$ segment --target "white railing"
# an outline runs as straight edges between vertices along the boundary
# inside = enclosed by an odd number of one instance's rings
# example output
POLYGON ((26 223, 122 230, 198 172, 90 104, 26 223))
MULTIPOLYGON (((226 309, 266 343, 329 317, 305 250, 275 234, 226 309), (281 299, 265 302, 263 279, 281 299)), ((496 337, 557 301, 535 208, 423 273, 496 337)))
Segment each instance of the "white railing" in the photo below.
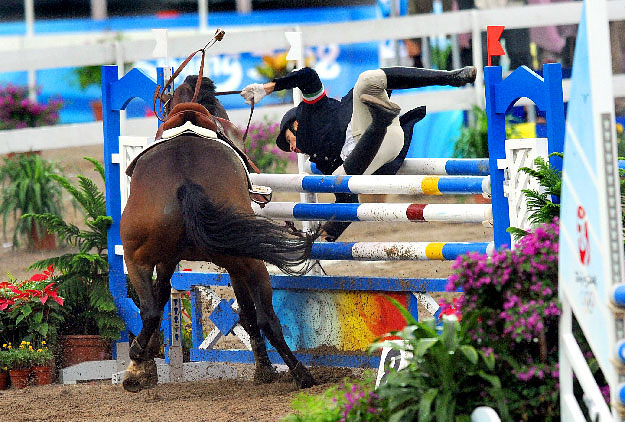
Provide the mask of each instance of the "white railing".
MULTIPOLYGON (((284 32, 301 31, 304 46, 343 44, 467 33, 473 33, 473 61, 478 68, 478 82, 472 87, 441 93, 396 94, 393 99, 404 108, 425 104, 430 112, 449 110, 468 109, 475 104, 484 104, 482 77, 482 47, 479 34, 489 25, 503 25, 510 29, 578 23, 581 13, 581 1, 486 10, 466 10, 435 15, 431 14, 320 25, 280 26, 227 29, 227 36, 209 51, 212 55, 289 49, 284 32)), ((0 43, 3 59, 0 63, 0 72, 24 71, 103 64, 116 64, 121 66, 125 63, 152 59, 154 40, 150 31, 121 33, 88 33, 56 35, 4 37, 0 43)), ((33 149, 46 149, 77 145, 102 143, 101 122, 0 132, 0 153, 33 149)), ((179 31, 171 30, 169 38, 169 54, 173 57, 186 57, 192 50, 204 46, 212 31, 195 30, 179 31)), ((625 0, 608 1, 608 14, 612 21, 625 20, 625 0)), ((625 97, 625 75, 615 75, 613 84, 615 97, 625 97)), ((263 114, 279 116, 285 107, 266 106, 257 108, 256 119, 263 114)), ((135 119, 142 122, 131 123, 134 119, 129 119, 129 127, 146 125, 156 128, 155 119, 135 119)), ((246 111, 229 112, 233 120, 239 124, 246 123, 246 111)), ((564 83, 564 98, 568 100, 569 84, 564 83)))

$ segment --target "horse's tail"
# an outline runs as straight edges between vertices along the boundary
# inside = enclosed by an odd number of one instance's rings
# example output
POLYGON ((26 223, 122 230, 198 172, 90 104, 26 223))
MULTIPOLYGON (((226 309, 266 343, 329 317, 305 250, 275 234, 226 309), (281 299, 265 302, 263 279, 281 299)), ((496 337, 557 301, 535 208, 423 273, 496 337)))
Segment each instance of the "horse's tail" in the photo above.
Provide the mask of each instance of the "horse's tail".
POLYGON ((286 228, 277 225, 266 218, 258 216, 244 214, 236 210, 215 204, 211 202, 200 185, 186 181, 177 191, 177 196, 181 204, 183 219, 187 237, 194 246, 211 252, 225 255, 255 258, 273 264, 288 274, 303 274, 309 270, 306 266, 297 270, 293 269, 306 262, 311 252, 312 244, 319 233, 314 233, 301 237, 295 237, 289 234, 286 228))

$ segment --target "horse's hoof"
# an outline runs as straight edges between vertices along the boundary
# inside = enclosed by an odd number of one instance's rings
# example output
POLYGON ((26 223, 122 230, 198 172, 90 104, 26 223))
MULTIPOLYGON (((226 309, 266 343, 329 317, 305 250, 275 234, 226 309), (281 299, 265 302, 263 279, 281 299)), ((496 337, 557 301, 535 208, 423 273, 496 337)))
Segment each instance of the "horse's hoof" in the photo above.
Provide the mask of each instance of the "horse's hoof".
POLYGON ((306 368, 300 361, 292 372, 292 375, 297 385, 298 389, 304 389, 309 388, 317 384, 317 383, 307 368, 306 368))
POLYGON ((136 393, 140 391, 144 388, 141 384, 138 379, 134 378, 125 378, 122 384, 124 389, 129 392, 136 393))
POLYGON ((124 389, 127 391, 135 393, 147 388, 151 388, 157 385, 158 381, 157 369, 154 360, 138 361, 131 360, 131 363, 125 373, 124 379, 122 384, 124 389))
POLYGON ((268 384, 274 382, 279 376, 276 370, 271 366, 260 366, 256 367, 254 375, 254 384, 268 384))

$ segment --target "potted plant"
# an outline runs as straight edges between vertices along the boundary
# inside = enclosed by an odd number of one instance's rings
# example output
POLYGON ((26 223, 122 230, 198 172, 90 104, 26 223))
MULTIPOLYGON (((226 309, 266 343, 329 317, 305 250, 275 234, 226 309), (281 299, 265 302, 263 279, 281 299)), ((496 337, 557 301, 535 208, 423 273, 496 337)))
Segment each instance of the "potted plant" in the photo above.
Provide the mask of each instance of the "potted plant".
POLYGON ((54 270, 50 265, 48 269, 39 274, 35 274, 28 281, 18 282, 10 277, 8 281, 0 283, 0 340, 5 344, 16 344, 21 340, 29 342, 56 341, 58 328, 64 319, 61 312, 64 301, 62 297, 58 295, 56 283, 50 279, 54 270))
POLYGON ((28 89, 24 87, 20 87, 10 84, 0 87, 0 130, 16 129, 41 126, 53 125, 59 122, 59 112, 64 102, 59 98, 52 99, 46 104, 40 104, 29 99, 28 94, 28 89))
POLYGON ((45 341, 42 341, 40 347, 36 349, 32 362, 32 374, 35 385, 44 385, 51 384, 53 377, 53 371, 54 355, 51 350, 49 350, 45 341))
MULTIPOLYGON (((58 289, 65 299, 63 308, 67 317, 60 329, 62 335, 61 340, 64 351, 64 364, 68 366, 81 360, 100 360, 104 358, 104 347, 106 343, 119 338, 120 332, 125 326, 123 320, 119 317, 108 284, 107 230, 112 221, 111 217, 106 215, 106 201, 105 196, 93 181, 85 176, 79 175, 78 187, 74 185, 63 176, 54 175, 55 180, 68 192, 72 195, 85 217, 84 222, 86 229, 82 229, 61 219, 57 214, 28 214, 25 218, 32 218, 45 226, 49 231, 58 234, 60 241, 73 248, 73 252, 35 262, 29 268, 44 268, 53 264, 59 273, 55 280, 58 284, 58 289), (88 344, 99 346, 100 350, 92 351, 88 344), (78 340, 80 345, 73 346, 67 342, 78 340), (82 352, 82 357, 75 355, 82 352)), ((104 168, 96 159, 85 158, 94 165, 96 171, 104 178, 104 168)))
POLYGON ((9 376, 8 372, 9 358, 9 352, 6 348, 10 345, 6 343, 0 347, 0 391, 8 388, 9 384, 9 376))
MULTIPOLYGON (((87 66, 79 67, 74 70, 74 74, 76 77, 76 81, 81 90, 85 91, 92 86, 100 86, 101 82, 101 66, 97 65, 87 66)), ((95 120, 102 121, 102 103, 101 99, 91 100, 90 104, 95 120)))
POLYGON ((7 365, 12 386, 19 389, 24 388, 28 385, 31 369, 30 369, 33 363, 35 353, 30 342, 22 341, 18 347, 7 346, 7 365))
POLYGON ((37 249, 53 249, 57 246, 54 236, 47 233, 42 225, 31 218, 17 218, 21 215, 29 213, 43 213, 61 216, 62 212, 61 202, 62 192, 58 184, 51 176, 61 174, 60 169, 57 164, 44 159, 36 154, 21 153, 11 157, 5 157, 0 168, 0 182, 2 189, 0 196, 0 214, 3 220, 3 232, 6 239, 7 220, 12 216, 15 222, 12 241, 15 247, 19 246, 20 241, 25 239, 29 247, 37 249))

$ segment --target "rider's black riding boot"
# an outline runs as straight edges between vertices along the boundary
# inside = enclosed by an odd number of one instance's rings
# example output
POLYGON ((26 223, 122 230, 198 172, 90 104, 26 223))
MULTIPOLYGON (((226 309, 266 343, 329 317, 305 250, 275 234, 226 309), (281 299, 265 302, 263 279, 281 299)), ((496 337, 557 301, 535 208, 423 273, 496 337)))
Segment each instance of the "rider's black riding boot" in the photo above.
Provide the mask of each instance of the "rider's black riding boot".
POLYGON ((386 133, 388 127, 395 117, 399 116, 400 108, 397 104, 392 102, 383 100, 367 94, 362 94, 359 99, 368 106, 372 119, 371 123, 361 136, 353 150, 346 159, 343 165, 346 175, 362 175, 369 166, 378 152, 386 133))
POLYGON ((472 66, 468 66, 463 68, 451 71, 426 69, 410 67, 395 67, 381 68, 386 75, 387 81, 387 89, 404 89, 438 85, 446 85, 458 87, 474 82, 476 77, 476 68, 472 66))

